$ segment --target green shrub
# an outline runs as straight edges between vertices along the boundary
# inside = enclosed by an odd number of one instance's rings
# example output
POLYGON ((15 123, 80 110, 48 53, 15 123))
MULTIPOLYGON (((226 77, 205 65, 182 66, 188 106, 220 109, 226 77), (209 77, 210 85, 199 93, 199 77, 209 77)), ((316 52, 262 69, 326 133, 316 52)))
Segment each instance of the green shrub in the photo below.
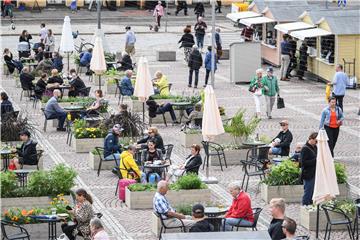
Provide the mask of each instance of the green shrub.
POLYGON ((347 182, 347 177, 346 168, 344 164, 337 162, 335 162, 335 168, 337 180, 338 185, 339 184, 343 184, 347 182))
POLYGON ((224 127, 225 132, 229 133, 234 137, 243 137, 241 136, 247 137, 253 133, 258 125, 260 123, 261 119, 256 117, 252 117, 246 124, 245 119, 245 114, 246 110, 242 109, 237 112, 228 124, 227 123, 224 127))
POLYGON ((156 191, 157 188, 155 184, 151 184, 147 183, 146 184, 138 183, 134 183, 136 184, 132 184, 128 186, 128 189, 133 192, 146 191, 156 191))
POLYGON ((299 179, 300 169, 297 163, 293 162, 290 160, 285 160, 280 163, 280 164, 276 165, 272 165, 272 166, 269 173, 267 177, 263 182, 268 185, 272 186, 289 185, 296 185, 301 184, 299 179))
POLYGON ((2 172, 0 173, 1 191, 1 198, 8 197, 12 197, 13 191, 14 189, 18 188, 17 185, 17 179, 15 173, 11 172, 13 171, 8 171, 6 172, 2 172))
POLYGON ((50 196, 54 196, 60 193, 66 194, 70 193, 70 189, 75 185, 74 181, 77 174, 72 168, 67 167, 63 164, 57 164, 50 172, 50 179, 51 191, 50 196))
POLYGON ((177 210, 175 211, 184 215, 192 215, 192 205, 188 204, 183 204, 179 205, 174 208, 177 210))
POLYGON ((201 179, 195 174, 187 174, 179 178, 175 184, 177 185, 179 189, 201 189, 203 186, 201 179))
POLYGON ((51 185, 51 177, 48 171, 40 170, 41 171, 36 171, 29 174, 28 180, 27 189, 31 192, 32 196, 45 196, 50 195, 52 186, 51 185))

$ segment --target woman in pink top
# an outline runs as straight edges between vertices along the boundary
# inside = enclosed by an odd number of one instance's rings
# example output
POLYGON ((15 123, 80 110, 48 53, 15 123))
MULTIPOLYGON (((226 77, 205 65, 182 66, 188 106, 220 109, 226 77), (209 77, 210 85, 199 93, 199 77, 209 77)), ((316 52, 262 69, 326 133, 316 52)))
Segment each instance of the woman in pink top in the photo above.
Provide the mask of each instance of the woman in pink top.
POLYGON ((109 240, 109 236, 108 235, 104 229, 104 228, 100 219, 98 218, 93 218, 90 222, 91 236, 91 240, 109 240))
POLYGON ((160 21, 162 16, 164 16, 164 9, 162 5, 161 1, 158 1, 158 3, 155 8, 154 11, 153 16, 155 17, 158 27, 160 27, 160 21))

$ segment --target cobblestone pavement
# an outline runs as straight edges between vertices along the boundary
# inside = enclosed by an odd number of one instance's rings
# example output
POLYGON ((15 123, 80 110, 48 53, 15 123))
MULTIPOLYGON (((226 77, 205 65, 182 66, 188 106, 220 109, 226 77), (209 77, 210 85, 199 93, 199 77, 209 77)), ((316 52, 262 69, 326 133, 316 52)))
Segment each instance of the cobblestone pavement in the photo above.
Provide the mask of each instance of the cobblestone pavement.
MULTIPOLYGON (((17 107, 26 112, 38 127, 38 141, 46 149, 45 162, 45 167, 50 168, 57 163, 64 162, 76 169, 79 175, 77 179, 77 185, 88 189, 95 198, 94 206, 96 210, 104 213, 103 219, 113 239, 157 239, 151 232, 151 210, 130 210, 118 200, 114 193, 117 179, 108 171, 102 171, 99 178, 88 166, 87 159, 88 155, 75 153, 72 147, 66 146, 66 133, 57 132, 49 124, 47 133, 42 131, 43 119, 40 109, 32 109, 32 104, 25 101, 19 102, 20 89, 15 87, 15 81, 13 77, 2 75, 1 85, 9 94, 12 101, 16 103, 17 107)), ((292 150, 296 142, 305 141, 309 133, 318 129, 320 111, 326 106, 324 94, 324 84, 313 82, 293 80, 289 82, 280 82, 281 95, 285 100, 286 108, 279 110, 275 109, 271 120, 263 118, 256 132, 272 136, 276 135, 279 130, 278 122, 285 118, 289 120, 292 133, 294 137, 292 150)), ((162 47, 177 48, 177 41, 181 34, 170 33, 160 35, 139 33, 137 36, 138 40, 136 57, 143 55, 149 59, 151 73, 161 69, 173 85, 173 93, 188 95, 193 94, 196 90, 187 88, 187 68, 182 60, 183 56, 181 51, 177 51, 178 57, 177 62, 155 62, 155 50, 162 47)), ((341 129, 339 139, 335 150, 336 160, 346 163, 349 178, 349 182, 358 193, 359 179, 360 142, 359 133, 359 118, 356 114, 359 106, 359 91, 349 90, 344 100, 344 104, 346 120, 341 129)), ((215 89, 219 104, 225 107, 227 116, 232 116, 240 108, 247 108, 247 117, 253 116, 254 108, 253 98, 249 93, 246 85, 230 85, 230 66, 229 61, 221 61, 217 70, 215 89)), ((226 192, 226 186, 229 182, 242 179, 243 173, 240 166, 230 166, 222 172, 219 167, 211 167, 210 174, 219 180, 219 184, 210 186, 213 193, 212 200, 226 204, 230 204, 231 198, 226 192)), ((175 144, 173 163, 182 162, 189 150, 182 147, 179 142, 179 126, 168 126, 158 125, 165 142, 175 144)), ((252 199, 252 205, 264 207, 259 224, 261 229, 266 229, 271 218, 268 209, 268 205, 260 199, 258 179, 251 179, 248 190, 252 199)), ((299 217, 299 204, 288 204, 286 214, 298 221, 299 217)), ((114 39, 121 37, 116 34, 109 36, 113 50, 118 49, 123 45, 114 39)), ((3 37, 3 43, 14 49, 15 43, 15 37, 3 37)), ((336 231, 332 239, 348 239, 346 232, 336 231)), ((117 101, 113 96, 106 96, 111 101, 111 105, 115 110, 117 101)), ((298 234, 304 234, 309 233, 303 227, 299 227, 298 234)), ((200 87, 204 80, 204 71, 200 71, 200 87)), ((218 23, 227 26, 225 30, 231 27, 228 23, 218 23)), ((85 80, 89 79, 83 75, 85 80)), ((263 112, 265 107, 263 102, 263 112)))

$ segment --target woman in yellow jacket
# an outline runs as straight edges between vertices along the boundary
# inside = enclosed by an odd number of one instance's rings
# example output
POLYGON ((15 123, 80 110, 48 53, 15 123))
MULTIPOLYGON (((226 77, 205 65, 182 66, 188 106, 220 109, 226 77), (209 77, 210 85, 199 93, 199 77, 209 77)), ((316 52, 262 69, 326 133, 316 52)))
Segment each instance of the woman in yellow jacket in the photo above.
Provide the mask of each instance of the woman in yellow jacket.
POLYGON ((121 160, 120 161, 120 172, 122 176, 123 179, 133 179, 140 180, 141 183, 146 183, 146 174, 140 171, 140 170, 134 159, 134 155, 136 150, 136 146, 130 145, 127 151, 123 151, 120 156, 121 160))
POLYGON ((154 84, 157 89, 155 91, 156 94, 160 94, 162 96, 169 96, 170 94, 169 83, 166 76, 160 71, 157 71, 155 74, 154 84))

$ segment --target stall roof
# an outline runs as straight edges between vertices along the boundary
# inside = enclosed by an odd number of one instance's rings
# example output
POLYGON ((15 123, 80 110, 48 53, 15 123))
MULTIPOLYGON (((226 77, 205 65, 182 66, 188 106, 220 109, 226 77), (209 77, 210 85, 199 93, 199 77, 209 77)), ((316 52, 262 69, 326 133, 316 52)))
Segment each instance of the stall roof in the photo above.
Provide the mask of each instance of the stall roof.
POLYGON ((291 6, 291 4, 287 5, 289 6, 283 6, 271 5, 262 11, 263 15, 266 11, 269 11, 275 20, 279 22, 291 22, 298 21, 298 16, 300 15, 305 11, 309 9, 309 5, 297 6, 291 6))
POLYGON ((302 18, 307 15, 309 16, 314 24, 321 20, 322 18, 331 17, 354 17, 358 16, 359 18, 360 11, 356 9, 345 9, 341 10, 337 9, 313 9, 311 10, 307 10, 302 13, 299 18, 302 18))
POLYGON ((359 16, 350 16, 342 17, 344 16, 332 17, 326 16, 318 22, 316 23, 318 24, 322 22, 322 21, 326 21, 328 24, 332 33, 336 35, 343 35, 360 34, 360 24, 358 20, 360 18, 360 14, 357 15, 359 16))
POLYGON ((254 18, 249 18, 241 19, 240 22, 241 23, 247 26, 249 26, 253 25, 266 23, 275 22, 275 20, 267 17, 252 17, 254 18))
POLYGON ((280 7, 288 7, 289 5, 294 6, 307 6, 308 4, 306 0, 294 0, 290 1, 286 0, 254 0, 249 7, 252 6, 256 5, 256 6, 261 13, 265 8, 269 6, 280 7))
POLYGON ((274 27, 279 31, 284 33, 288 33, 295 30, 302 30, 312 28, 316 27, 315 26, 302 22, 294 22, 290 23, 278 24, 274 27))
POLYGON ((227 18, 234 22, 238 22, 241 19, 245 18, 256 17, 261 16, 261 14, 251 11, 244 11, 242 12, 230 13, 226 15, 226 19, 227 18))
POLYGON ((291 32, 290 35, 301 40, 304 40, 305 38, 312 37, 316 37, 320 36, 331 35, 332 33, 322 29, 318 28, 312 28, 314 29, 310 29, 295 31, 291 32))

